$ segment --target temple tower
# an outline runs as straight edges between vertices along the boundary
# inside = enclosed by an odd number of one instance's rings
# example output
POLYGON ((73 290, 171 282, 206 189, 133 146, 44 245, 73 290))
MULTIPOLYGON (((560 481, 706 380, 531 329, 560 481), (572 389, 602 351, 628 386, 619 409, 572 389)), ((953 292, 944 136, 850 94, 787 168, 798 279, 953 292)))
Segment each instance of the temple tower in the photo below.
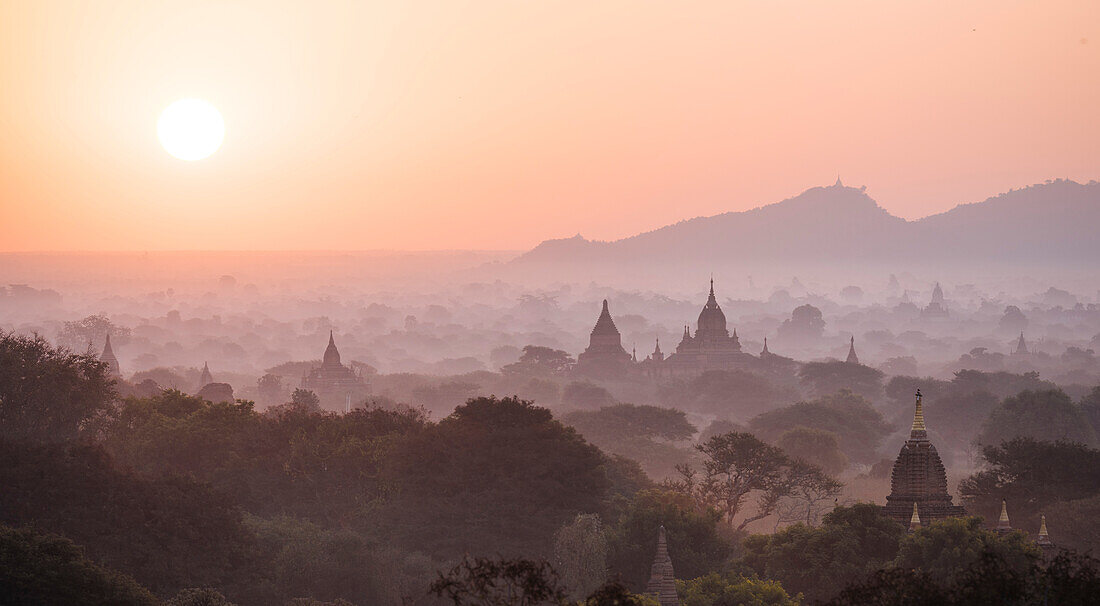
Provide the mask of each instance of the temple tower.
POLYGON ((204 365, 200 376, 199 385, 200 389, 204 386, 214 382, 214 380, 208 366, 208 363, 204 361, 204 365))
POLYGON ((997 525, 994 530, 995 533, 1002 535, 1012 532, 1012 529, 1007 511, 1007 505, 1006 500, 1002 499, 1002 506, 997 525))
POLYGON ((577 371, 583 374, 598 375, 609 375, 620 374, 624 372, 632 358, 631 354, 627 353, 621 344, 621 335, 614 323, 609 311, 608 301, 604 299, 602 306, 602 310, 590 335, 590 343, 587 349, 577 356, 577 371))
POLYGON ((110 334, 106 334, 105 346, 100 356, 100 360, 108 365, 109 376, 113 378, 121 378, 120 366, 118 360, 113 351, 111 343, 110 334))
POLYGON ((912 533, 921 528, 921 523, 918 511, 918 507, 916 502, 913 503, 912 513, 909 524, 908 532, 912 533))
POLYGON ((910 436, 901 449, 893 467, 891 479, 891 491, 884 509, 884 514, 903 524, 910 520, 913 507, 918 506, 924 523, 946 518, 965 515, 965 509, 961 506, 954 505, 947 489, 946 471, 935 447, 929 441, 923 415, 922 397, 919 389, 916 394, 915 411, 910 436))
POLYGON ((854 348, 854 335, 850 339, 850 349, 846 359, 846 363, 853 364, 860 364, 858 357, 854 348))
POLYGON ((659 529, 657 549, 654 561, 651 567, 651 577, 646 588, 646 593, 656 597, 660 606, 678 606, 679 602, 676 587, 673 566, 667 548, 666 532, 663 524, 659 529))
POLYGON ((1025 341, 1023 331, 1020 334, 1014 354, 1019 355, 1023 355, 1029 353, 1026 342, 1025 341))

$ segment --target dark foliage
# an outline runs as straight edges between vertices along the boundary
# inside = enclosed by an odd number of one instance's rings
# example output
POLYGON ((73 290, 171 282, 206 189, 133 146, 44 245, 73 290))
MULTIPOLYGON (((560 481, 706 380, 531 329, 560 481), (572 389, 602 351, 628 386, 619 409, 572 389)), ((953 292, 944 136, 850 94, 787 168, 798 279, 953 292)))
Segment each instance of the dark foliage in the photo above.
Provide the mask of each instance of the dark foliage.
POLYGON ((16 529, 0 524, 0 604, 7 606, 80 606, 91 604, 106 606, 154 606, 159 603, 153 595, 130 577, 99 565, 87 558, 82 549, 66 538, 55 535, 43 535, 28 529, 16 529))
POLYGON ((438 579, 430 585, 429 592, 435 595, 448 600, 456 606, 532 606, 561 603, 565 598, 564 588, 560 585, 557 575, 548 562, 522 559, 506 560, 496 560, 467 557, 446 574, 440 573, 438 579))

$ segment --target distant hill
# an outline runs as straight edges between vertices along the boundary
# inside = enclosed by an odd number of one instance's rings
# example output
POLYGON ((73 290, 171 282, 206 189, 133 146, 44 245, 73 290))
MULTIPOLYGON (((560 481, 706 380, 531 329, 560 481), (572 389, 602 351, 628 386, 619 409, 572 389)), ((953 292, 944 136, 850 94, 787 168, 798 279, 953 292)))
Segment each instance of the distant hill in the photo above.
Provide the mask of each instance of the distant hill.
POLYGON ((612 242, 589 241, 581 237, 546 241, 511 262, 514 266, 586 270, 600 274, 600 268, 626 270, 658 267, 662 272, 678 267, 750 266, 759 265, 805 268, 843 264, 962 264, 977 266, 1023 263, 1058 264, 1095 268, 1100 260, 1100 183, 1083 184, 1060 180, 1005 193, 978 203, 961 205, 947 212, 912 221, 893 216, 860 189, 840 185, 812 188, 790 199, 751 210, 692 219, 612 242))

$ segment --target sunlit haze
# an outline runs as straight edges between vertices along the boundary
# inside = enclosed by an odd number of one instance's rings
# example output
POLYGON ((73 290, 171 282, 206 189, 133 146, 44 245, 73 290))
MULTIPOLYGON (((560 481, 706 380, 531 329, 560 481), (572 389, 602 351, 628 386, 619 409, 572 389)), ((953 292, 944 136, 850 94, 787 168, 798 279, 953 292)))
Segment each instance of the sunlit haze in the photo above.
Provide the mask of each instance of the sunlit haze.
POLYGON ((563 3, 545 2, 393 3, 193 2, 189 3, 7 2, 0 11, 0 250, 291 249, 525 249, 555 237, 620 238, 686 218, 761 206, 842 177, 900 217, 917 218, 1050 178, 1094 179, 1100 172, 1100 4, 1092 1, 907 3, 844 0, 835 2, 563 3), (221 150, 201 162, 181 162, 158 148, 157 119, 170 102, 189 97, 203 98, 221 111, 227 129, 221 150))

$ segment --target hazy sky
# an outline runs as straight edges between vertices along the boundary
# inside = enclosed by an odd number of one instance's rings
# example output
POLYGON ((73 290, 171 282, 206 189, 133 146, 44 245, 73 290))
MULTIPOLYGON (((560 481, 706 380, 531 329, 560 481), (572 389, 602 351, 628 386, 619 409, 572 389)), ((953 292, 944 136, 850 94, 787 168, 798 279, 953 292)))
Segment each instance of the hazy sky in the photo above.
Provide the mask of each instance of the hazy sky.
POLYGON ((1100 3, 1095 0, 942 2, 822 1, 615 2, 528 0, 426 3, 244 2, 60 2, 0 1, 0 250, 263 249, 522 249, 550 237, 619 238, 689 217, 752 208, 843 177, 848 185, 863 185, 890 212, 912 219, 1048 178, 1100 179, 1100 3), (183 97, 205 98, 223 113, 225 144, 212 157, 191 164, 168 155, 158 143, 155 120, 168 103, 183 97))

